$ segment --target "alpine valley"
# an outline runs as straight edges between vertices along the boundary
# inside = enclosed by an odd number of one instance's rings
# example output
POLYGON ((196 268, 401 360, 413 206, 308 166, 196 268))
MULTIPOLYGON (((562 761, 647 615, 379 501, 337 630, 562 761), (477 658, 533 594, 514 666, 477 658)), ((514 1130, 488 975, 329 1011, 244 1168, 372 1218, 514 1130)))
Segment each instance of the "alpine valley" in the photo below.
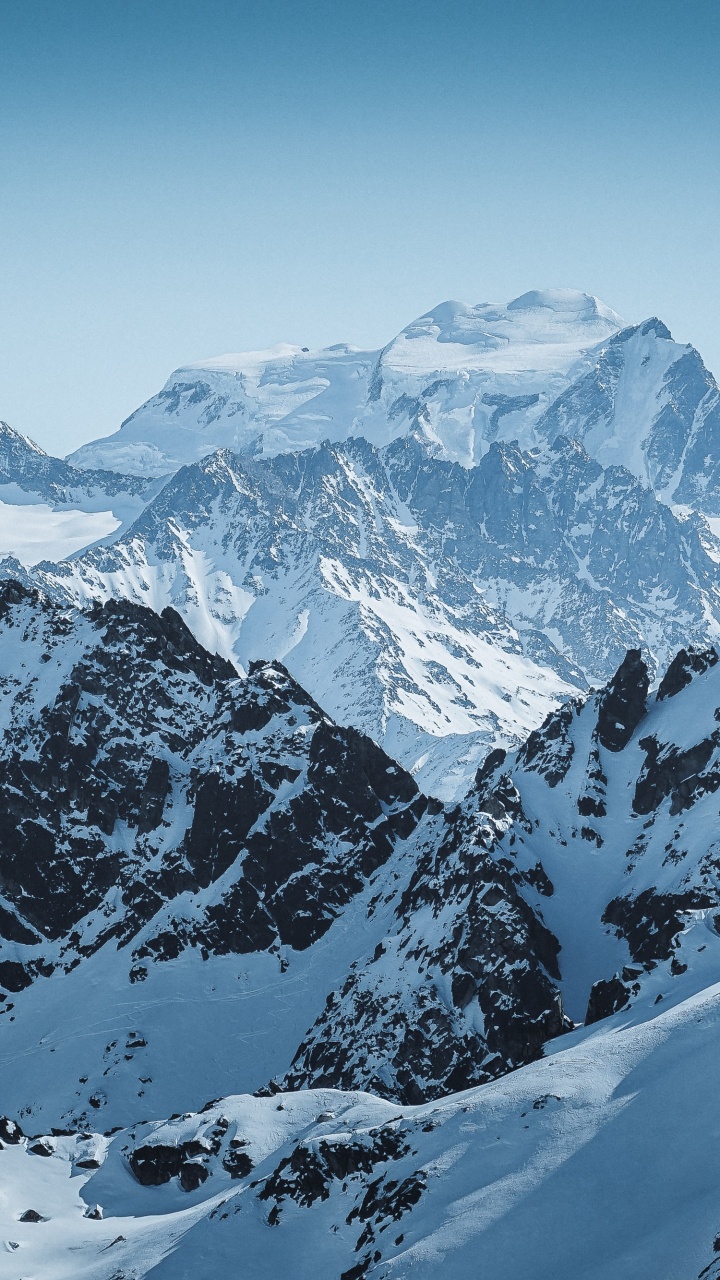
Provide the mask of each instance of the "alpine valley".
POLYGON ((720 391, 699 355, 654 318, 633 326, 586 293, 532 291, 506 305, 442 303, 378 351, 281 347, 183 367, 113 435, 57 460, 6 424, 0 428, 0 1094, 0 1237, 8 1280, 432 1280, 720 1280, 720 1121, 716 1103, 720 1026, 720 391))

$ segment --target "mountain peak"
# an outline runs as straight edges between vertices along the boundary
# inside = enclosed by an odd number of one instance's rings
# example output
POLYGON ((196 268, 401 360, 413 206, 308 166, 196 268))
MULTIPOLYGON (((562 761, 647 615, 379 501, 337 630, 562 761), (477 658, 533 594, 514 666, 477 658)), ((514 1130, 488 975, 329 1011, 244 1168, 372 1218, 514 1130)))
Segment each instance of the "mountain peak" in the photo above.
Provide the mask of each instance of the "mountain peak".
MULTIPOLYGON (((415 344, 422 338, 465 348, 460 358, 466 364, 470 356, 469 348, 475 347, 480 352, 506 349, 510 346, 516 349, 528 344, 560 344, 580 352, 623 328, 626 321, 597 298, 576 290, 531 290, 506 304, 484 303, 472 305, 456 300, 446 300, 407 326, 385 352, 384 356, 408 342, 415 344)), ((422 351, 423 358, 430 359, 429 352, 422 351)), ((413 357, 416 361, 419 353, 416 349, 413 357)))
POLYGON ((44 457, 48 456, 44 450, 32 440, 14 428, 4 420, 0 420, 0 439, 3 443, 12 445, 15 449, 19 449, 44 457))
POLYGON ((598 319, 605 320, 617 328, 623 328, 626 322, 613 310, 595 296, 573 289, 531 290, 507 303, 507 311, 528 311, 545 310, 572 321, 592 321, 598 319))

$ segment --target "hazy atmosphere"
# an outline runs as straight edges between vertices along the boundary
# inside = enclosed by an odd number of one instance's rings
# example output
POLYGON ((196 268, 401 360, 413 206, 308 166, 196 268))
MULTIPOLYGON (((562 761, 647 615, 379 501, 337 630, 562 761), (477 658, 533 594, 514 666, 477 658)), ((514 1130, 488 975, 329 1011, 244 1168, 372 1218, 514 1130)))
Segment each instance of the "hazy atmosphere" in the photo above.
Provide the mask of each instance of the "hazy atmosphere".
POLYGON ((720 368, 718 193, 719 151, 717 49, 720 7, 708 2, 629 4, 605 8, 567 3, 368 0, 361 4, 167 0, 71 3, 0 0, 1 244, 0 379, 3 417, 57 454, 111 431, 182 363, 284 341, 312 347, 343 341, 374 348, 443 298, 504 302, 530 288, 573 287, 599 296, 629 321, 660 314, 678 340, 694 342, 712 369, 720 368))

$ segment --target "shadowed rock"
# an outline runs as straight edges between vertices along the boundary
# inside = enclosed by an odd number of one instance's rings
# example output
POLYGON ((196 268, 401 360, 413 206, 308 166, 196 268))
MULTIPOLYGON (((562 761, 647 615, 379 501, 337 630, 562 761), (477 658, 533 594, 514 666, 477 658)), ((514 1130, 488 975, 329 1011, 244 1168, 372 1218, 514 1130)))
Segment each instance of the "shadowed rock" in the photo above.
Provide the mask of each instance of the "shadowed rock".
POLYGON ((613 752, 619 752, 626 746, 646 712, 649 677, 647 665, 643 660, 639 649, 629 649, 613 679, 600 698, 597 725, 597 736, 602 746, 613 752))

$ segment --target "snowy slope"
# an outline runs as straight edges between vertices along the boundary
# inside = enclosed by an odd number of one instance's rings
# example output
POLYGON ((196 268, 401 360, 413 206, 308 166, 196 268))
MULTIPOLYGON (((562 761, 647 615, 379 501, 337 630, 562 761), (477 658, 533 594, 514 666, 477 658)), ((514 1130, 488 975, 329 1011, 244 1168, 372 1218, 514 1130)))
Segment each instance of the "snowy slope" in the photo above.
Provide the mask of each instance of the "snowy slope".
POLYGON ((718 1276, 717 1239, 720 1223, 715 1189, 720 1172, 715 1097, 716 1066, 720 1045, 720 986, 716 985, 662 1013, 652 1006, 568 1038, 549 1057, 496 1082, 423 1107, 401 1108, 364 1094, 319 1090, 267 1098, 229 1097, 169 1122, 145 1122, 106 1138, 92 1134, 52 1137, 38 1144, 38 1139, 11 1141, 0 1152, 0 1234, 7 1250, 3 1273, 11 1280, 115 1280, 120 1276, 161 1280, 227 1280, 241 1272, 251 1280, 390 1280, 395 1277, 513 1280, 522 1275, 538 1280, 682 1280, 718 1276), (32 1209, 45 1221, 20 1221, 32 1209), (100 1203, 100 1221, 84 1216, 100 1203))
POLYGON ((494 812, 507 801, 516 822, 500 840, 504 853, 520 869, 541 868, 555 889, 543 906, 543 918, 561 943, 561 987, 569 1014, 578 1021, 622 1007, 649 989, 665 996, 680 974, 694 979, 696 943, 720 906, 720 853, 717 837, 720 768, 720 666, 716 650, 680 652, 655 691, 648 694, 649 672, 638 651, 630 651, 610 685, 584 702, 566 704, 514 755, 489 762, 475 801, 481 812, 489 802, 494 812))
POLYGON ((364 352, 342 344, 318 352, 285 345, 265 351, 223 356, 177 370, 160 393, 137 410, 112 437, 80 447, 69 459, 78 467, 106 467, 142 475, 161 475, 222 448, 253 455, 299 450, 326 440, 337 442, 359 435, 380 446, 405 433, 419 412, 434 416, 431 432, 446 456, 468 463, 479 458, 490 439, 497 438, 495 423, 502 418, 502 439, 516 438, 522 422, 530 423, 564 389, 575 366, 586 368, 588 350, 623 326, 621 318, 593 297, 570 289, 528 293, 506 305, 445 303, 411 324, 380 352, 364 352))
POLYGON ((573 290, 530 291, 505 306, 486 304, 471 307, 459 302, 446 302, 411 324, 380 353, 370 389, 368 406, 354 431, 379 443, 420 427, 438 456, 470 466, 479 461, 493 441, 517 441, 525 448, 537 443, 535 424, 542 411, 591 366, 595 346, 624 326, 621 318, 596 298, 573 290))
POLYGON ((77 615, 8 583, 3 592, 2 805, 12 821, 0 832, 2 1035, 0 1090, 17 1118, 48 1125, 87 1124, 101 1111, 107 1126, 131 1120, 140 1097, 159 1114, 182 1108, 193 1089, 216 1095, 235 1087, 339 1085, 415 1102, 491 1078, 540 1054, 543 1044, 569 1027, 562 1005, 576 1022, 603 1016, 634 1001, 698 988, 718 958, 714 950, 696 967, 697 936, 720 907, 720 880, 714 840, 720 767, 720 667, 714 651, 680 655, 648 701, 648 669, 632 650, 609 685, 586 700, 567 703, 511 757, 493 754, 464 804, 445 810, 421 795, 408 775, 356 731, 339 729, 278 666, 259 664, 241 681, 228 663, 198 646, 177 615, 114 602, 77 615))

